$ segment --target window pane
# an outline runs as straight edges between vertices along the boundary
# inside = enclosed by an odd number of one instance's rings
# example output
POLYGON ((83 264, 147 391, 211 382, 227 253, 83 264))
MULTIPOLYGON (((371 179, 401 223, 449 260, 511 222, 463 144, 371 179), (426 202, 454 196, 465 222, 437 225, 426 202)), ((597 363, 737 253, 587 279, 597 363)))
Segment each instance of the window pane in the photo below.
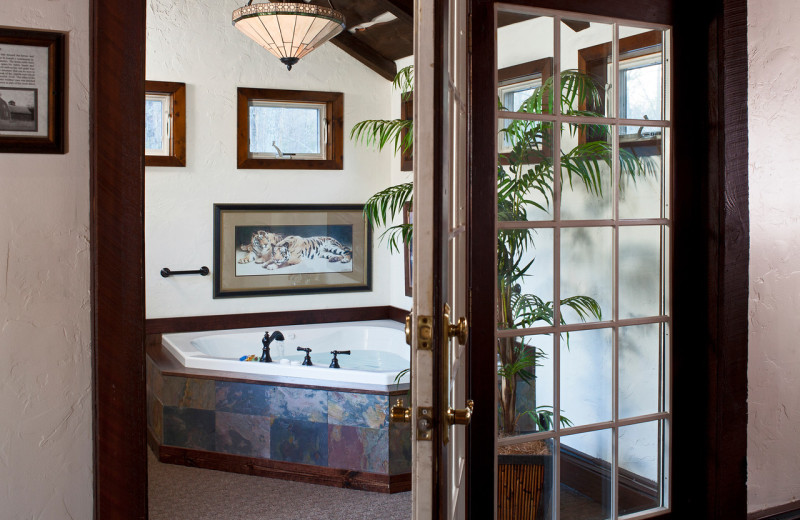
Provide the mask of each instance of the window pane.
MULTIPOLYGON (((638 119, 661 120, 661 91, 662 79, 661 54, 620 63, 620 118, 627 119, 638 119)), ((622 126, 621 135, 636 134, 639 128, 631 126, 622 126)), ((648 134, 656 135, 660 133, 660 128, 648 128, 648 134)))
POLYGON ((644 423, 621 427, 619 431, 619 515, 630 514, 660 506, 661 481, 659 474, 660 432, 663 426, 661 421, 644 423))
POLYGON ((498 328, 503 329, 520 329, 552 325, 553 277, 553 229, 515 229, 498 231, 498 291, 502 304, 498 305, 498 328))
POLYGON ((539 114, 552 112, 553 38, 554 18, 545 16, 534 16, 499 10, 498 15, 497 44, 498 83, 499 87, 498 98, 503 110, 539 114))
POLYGON ((611 477, 612 437, 610 429, 562 437, 560 452, 560 472, 561 476, 560 495, 561 500, 560 515, 561 519, 602 520, 609 518, 611 509, 611 477))
POLYGON ((613 281, 612 244, 613 236, 611 228, 605 227, 580 227, 561 229, 561 310, 563 319, 567 323, 593 322, 612 319, 612 297, 613 281))
POLYGON ((611 169, 612 159, 611 132, 613 128, 608 125, 582 125, 563 124, 561 134, 561 175, 562 193, 561 218, 565 220, 610 219, 612 215, 613 198, 611 189, 612 181, 612 173, 611 169))
POLYGON ((668 129, 657 129, 650 127, 638 127, 633 135, 620 136, 620 160, 619 218, 624 219, 659 218, 669 215, 667 187, 669 183, 664 181, 665 164, 663 158, 664 139, 669 135, 668 129))
POLYGON ((163 135, 164 127, 164 117, 165 101, 162 99, 157 99, 147 98, 145 102, 145 149, 149 151, 152 150, 158 151, 165 148, 164 143, 165 136, 163 135))
POLYGON ((254 106, 250 105, 250 152, 256 154, 278 154, 276 147, 284 154, 322 154, 320 134, 320 108, 274 106, 254 106))
POLYGON ((498 221, 531 221, 552 220, 553 186, 553 142, 552 123, 533 121, 501 119, 497 122, 500 129, 498 162, 498 221))
POLYGON ((542 431, 553 430, 553 338, 551 334, 498 339, 498 401, 497 405, 498 427, 501 439, 542 431))
POLYGON ((659 382, 661 381, 659 371, 661 365, 660 336, 663 325, 659 324, 650 324, 641 326, 623 327, 619 328, 619 418, 627 418, 660 412, 659 399, 659 382))
POLYGON ((562 419, 562 427, 569 425, 579 426, 612 420, 612 402, 613 398, 612 377, 612 337, 611 328, 594 330, 573 332, 562 334, 560 353, 560 404, 562 419))
POLYGON ((660 314, 659 304, 662 268, 661 261, 661 226, 622 226, 619 230, 619 318, 653 317, 660 314))
POLYGON ((613 117, 612 107, 613 75, 608 75, 607 69, 611 50, 611 44, 613 36, 612 25, 602 23, 563 19, 561 27, 561 80, 562 112, 566 115, 593 116, 602 116, 613 117))

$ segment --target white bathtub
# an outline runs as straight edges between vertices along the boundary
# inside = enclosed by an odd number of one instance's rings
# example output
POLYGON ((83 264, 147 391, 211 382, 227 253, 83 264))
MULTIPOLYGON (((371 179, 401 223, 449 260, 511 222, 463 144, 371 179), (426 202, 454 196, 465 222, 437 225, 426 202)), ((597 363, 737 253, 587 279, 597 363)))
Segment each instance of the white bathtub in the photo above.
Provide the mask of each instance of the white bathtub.
MULTIPOLYGON (((163 335, 162 343, 174 357, 186 367, 249 374, 256 374, 364 384, 393 385, 398 372, 409 367, 410 350, 405 341, 403 324, 388 320, 309 325, 275 326, 260 328, 168 334, 163 335), (240 357, 253 354, 260 358, 265 331, 281 331, 286 339, 283 343, 275 341, 270 346, 272 363, 240 361, 240 357), (351 350, 353 355, 338 355, 340 369, 329 368, 332 357, 331 350, 351 350), (312 367, 298 364, 305 354, 296 350, 298 346, 311 348, 312 367), (366 369, 352 368, 360 362, 371 366, 366 369)), ((406 384, 409 380, 407 372, 398 382, 406 384)))

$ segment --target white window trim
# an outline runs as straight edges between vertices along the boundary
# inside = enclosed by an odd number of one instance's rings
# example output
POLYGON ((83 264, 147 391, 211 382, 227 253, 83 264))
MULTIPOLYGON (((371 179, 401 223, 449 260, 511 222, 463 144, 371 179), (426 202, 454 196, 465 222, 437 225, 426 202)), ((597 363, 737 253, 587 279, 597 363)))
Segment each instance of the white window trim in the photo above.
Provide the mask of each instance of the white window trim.
POLYGON ((151 149, 147 148, 145 151, 146 155, 159 156, 167 156, 171 155, 171 124, 172 102, 172 96, 169 94, 161 94, 147 93, 145 99, 151 101, 158 101, 162 103, 162 122, 161 137, 162 147, 157 149, 151 149))
MULTIPOLYGON (((250 146, 248 133, 248 145, 249 157, 256 159, 276 159, 299 160, 327 160, 326 154, 328 137, 327 121, 328 120, 326 103, 293 102, 284 101, 251 100, 248 107, 248 118, 250 107, 302 108, 317 110, 319 119, 318 123, 319 133, 318 137, 320 153, 315 154, 305 153, 293 153, 289 151, 284 151, 283 157, 279 156, 277 150, 274 152, 255 152, 249 151, 250 146)), ((248 132, 250 128, 249 119, 248 121, 248 132)))

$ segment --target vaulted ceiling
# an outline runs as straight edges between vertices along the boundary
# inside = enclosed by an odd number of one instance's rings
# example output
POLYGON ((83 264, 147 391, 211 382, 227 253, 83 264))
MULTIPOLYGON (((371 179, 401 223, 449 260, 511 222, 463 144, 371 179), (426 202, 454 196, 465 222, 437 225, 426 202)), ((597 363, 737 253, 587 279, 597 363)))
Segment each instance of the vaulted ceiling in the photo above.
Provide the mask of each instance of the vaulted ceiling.
MULTIPOLYGON (((313 0, 314 4, 334 7, 344 15, 347 29, 334 38, 331 42, 374 71, 389 80, 393 79, 397 71, 395 60, 413 55, 413 0, 330 0, 313 0)), ((534 16, 509 13, 499 13, 498 25, 501 27, 536 17, 534 16)), ((589 27, 590 23, 564 20, 565 24, 577 32, 589 27)))

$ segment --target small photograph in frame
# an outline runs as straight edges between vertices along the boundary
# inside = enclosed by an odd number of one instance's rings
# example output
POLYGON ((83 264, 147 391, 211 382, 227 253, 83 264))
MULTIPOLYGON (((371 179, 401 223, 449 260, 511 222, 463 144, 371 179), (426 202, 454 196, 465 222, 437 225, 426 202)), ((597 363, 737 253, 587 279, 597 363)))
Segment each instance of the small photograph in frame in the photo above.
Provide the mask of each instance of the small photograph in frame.
POLYGON ((363 205, 285 205, 215 204, 214 209, 214 298, 354 291, 371 291, 371 230, 363 215, 363 205))
POLYGON ((66 33, 12 28, 0 28, 0 152, 15 153, 65 153, 66 100, 66 66, 65 55, 66 33))

